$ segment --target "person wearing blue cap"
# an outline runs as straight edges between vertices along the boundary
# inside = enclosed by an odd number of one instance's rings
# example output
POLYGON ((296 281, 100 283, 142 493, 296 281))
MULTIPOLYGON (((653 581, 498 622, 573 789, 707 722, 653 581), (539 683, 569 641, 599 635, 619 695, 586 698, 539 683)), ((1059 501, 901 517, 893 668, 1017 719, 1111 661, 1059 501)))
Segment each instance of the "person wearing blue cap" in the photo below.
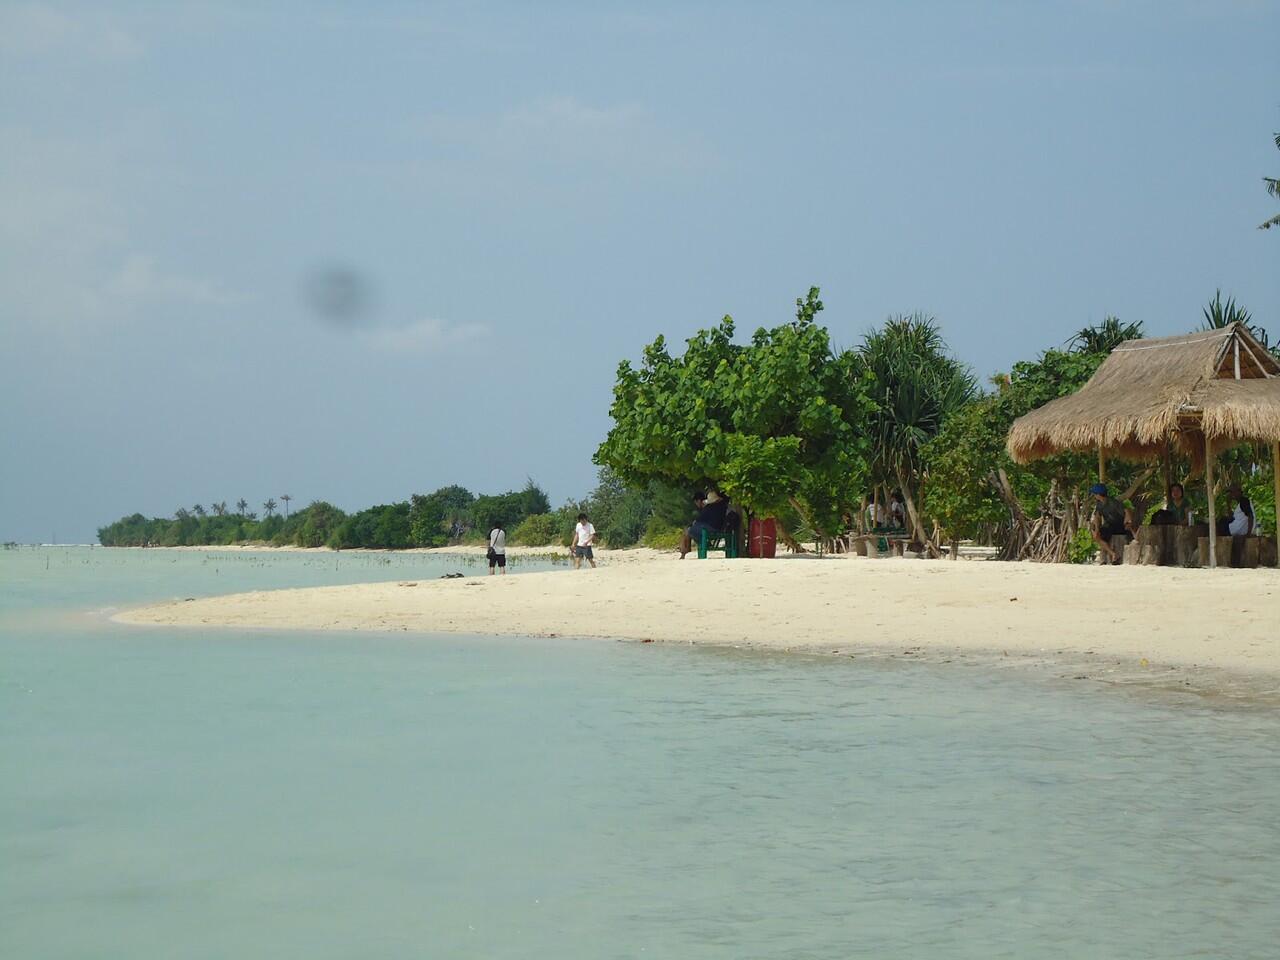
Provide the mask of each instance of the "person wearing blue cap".
POLYGON ((1131 519, 1129 512, 1121 501, 1109 495, 1107 486, 1101 482, 1090 487, 1090 492, 1096 499, 1091 526, 1094 540, 1112 564, 1119 564, 1122 560, 1111 545, 1111 537, 1123 535, 1132 540, 1131 519))

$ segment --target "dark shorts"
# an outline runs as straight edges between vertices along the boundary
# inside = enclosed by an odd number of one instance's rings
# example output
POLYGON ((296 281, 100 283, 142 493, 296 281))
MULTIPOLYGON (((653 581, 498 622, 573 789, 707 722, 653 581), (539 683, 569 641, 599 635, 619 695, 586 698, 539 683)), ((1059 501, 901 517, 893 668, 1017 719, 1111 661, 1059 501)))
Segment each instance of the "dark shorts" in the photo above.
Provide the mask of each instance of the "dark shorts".
POLYGON ((490 553, 488 556, 488 562, 491 569, 495 567, 505 568, 506 564, 506 558, 505 553, 490 553))
POLYGON ((1112 537, 1122 535, 1131 541, 1132 537, 1132 533, 1125 528, 1123 524, 1116 526, 1103 526, 1099 531, 1101 538, 1105 541, 1109 542, 1112 537))
POLYGON ((574 546, 574 555, 579 558, 593 559, 593 550, 591 546, 574 546))

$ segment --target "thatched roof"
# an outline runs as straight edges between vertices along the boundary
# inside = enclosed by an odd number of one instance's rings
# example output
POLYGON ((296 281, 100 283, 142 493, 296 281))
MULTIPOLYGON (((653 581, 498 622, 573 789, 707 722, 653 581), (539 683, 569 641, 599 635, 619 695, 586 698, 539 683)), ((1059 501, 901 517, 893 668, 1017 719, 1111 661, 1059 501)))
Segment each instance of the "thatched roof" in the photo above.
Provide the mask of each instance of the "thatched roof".
POLYGON ((1016 461, 1024 462, 1068 450, 1083 451, 1105 449, 1108 455, 1141 460, 1158 456, 1171 441, 1193 455, 1203 444, 1202 430, 1219 447, 1243 441, 1280 441, 1280 363, 1239 323, 1226 328, 1174 337, 1127 341, 1116 348, 1084 387, 1070 396, 1057 399, 1014 421, 1007 447, 1016 461))

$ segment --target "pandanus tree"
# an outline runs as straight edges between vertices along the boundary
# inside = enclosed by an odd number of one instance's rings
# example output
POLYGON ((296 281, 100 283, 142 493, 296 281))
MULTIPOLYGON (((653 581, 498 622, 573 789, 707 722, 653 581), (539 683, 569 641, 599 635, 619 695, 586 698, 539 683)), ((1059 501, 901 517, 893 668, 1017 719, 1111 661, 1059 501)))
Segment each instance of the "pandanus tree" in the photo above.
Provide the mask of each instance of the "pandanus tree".
MULTIPOLYGON (((1268 194, 1274 198, 1280 199, 1280 178, 1264 177, 1263 179, 1268 194)), ((1280 226, 1280 213, 1269 218, 1259 225, 1259 229, 1269 229, 1274 226, 1280 226)), ((1278 150, 1280 150, 1280 133, 1274 134, 1274 141, 1278 150)))
POLYGON ((901 489, 914 538, 928 543, 918 503, 918 493, 925 469, 923 447, 940 432, 948 417, 971 400, 975 393, 975 383, 967 368, 949 355, 934 318, 919 314, 892 316, 880 329, 867 334, 857 354, 857 370, 872 383, 872 398, 876 405, 866 424, 871 439, 871 477, 874 484, 901 489))
POLYGON ((1070 352, 1107 355, 1119 344, 1128 340, 1141 338, 1143 330, 1142 322, 1125 323, 1115 316, 1107 315, 1101 323, 1081 328, 1068 342, 1070 352))

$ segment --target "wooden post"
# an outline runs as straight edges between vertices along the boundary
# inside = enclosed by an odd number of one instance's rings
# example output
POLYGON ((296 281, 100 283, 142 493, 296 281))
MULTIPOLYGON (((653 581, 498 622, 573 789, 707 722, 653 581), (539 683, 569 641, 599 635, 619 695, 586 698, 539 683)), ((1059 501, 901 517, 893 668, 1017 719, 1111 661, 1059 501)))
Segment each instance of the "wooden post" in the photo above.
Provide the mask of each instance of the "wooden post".
POLYGON ((1276 537, 1277 551, 1277 567, 1280 568, 1280 440, 1273 443, 1272 453, 1273 457, 1273 476, 1276 498, 1276 516, 1275 529, 1272 534, 1276 537))
POLYGON ((1106 475, 1105 452, 1104 448, 1100 446, 1098 453, 1098 479, 1100 483, 1106 483, 1106 475))
POLYGON ((1210 569, 1216 569, 1216 528, 1217 524, 1214 488, 1215 459, 1210 438, 1206 434, 1205 439, 1205 472, 1207 495, 1206 500, 1208 516, 1209 534, 1209 560, 1208 565, 1210 569))

